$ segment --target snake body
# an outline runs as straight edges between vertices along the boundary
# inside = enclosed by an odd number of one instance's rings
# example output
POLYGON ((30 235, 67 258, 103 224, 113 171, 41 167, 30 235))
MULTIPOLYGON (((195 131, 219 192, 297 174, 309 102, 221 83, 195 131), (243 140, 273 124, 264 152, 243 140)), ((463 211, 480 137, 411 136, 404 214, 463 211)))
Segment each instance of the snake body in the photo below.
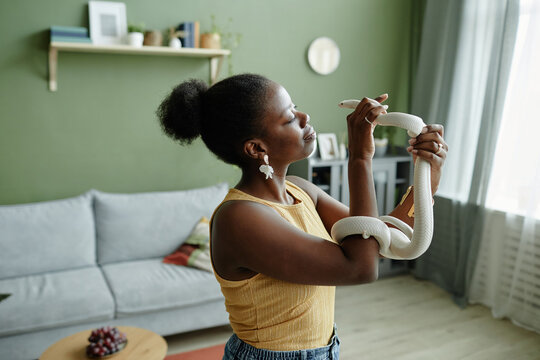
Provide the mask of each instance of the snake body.
MULTIPOLYGON (((433 233, 433 213, 430 180, 430 164, 425 160, 417 157, 414 170, 414 229, 399 219, 389 216, 382 216, 378 218, 363 216, 355 216, 342 219, 335 223, 331 231, 332 237, 338 241, 349 235, 356 234, 362 234, 365 238, 372 236, 376 238, 380 245, 380 254, 386 258, 397 259, 415 259, 424 253, 430 245, 433 233), (397 229, 386 225, 386 223, 394 225, 397 229)), ((414 137, 418 136, 425 125, 421 118, 410 114, 395 112, 379 115, 373 123, 384 126, 396 126, 407 130, 409 136, 414 137)), ((345 100, 340 103, 339 107, 355 109, 360 102, 359 100, 345 100)))

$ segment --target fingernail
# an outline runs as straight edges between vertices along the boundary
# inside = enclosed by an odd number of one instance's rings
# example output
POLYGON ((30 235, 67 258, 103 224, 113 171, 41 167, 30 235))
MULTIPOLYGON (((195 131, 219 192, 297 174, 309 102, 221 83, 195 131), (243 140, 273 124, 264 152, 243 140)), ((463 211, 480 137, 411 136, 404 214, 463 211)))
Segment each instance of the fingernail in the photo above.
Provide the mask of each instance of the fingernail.
POLYGON ((424 127, 421 132, 423 134, 428 132, 428 128, 426 127, 424 127))
POLYGON ((412 145, 416 143, 416 139, 414 138, 410 138, 412 139, 408 140, 409 144, 411 144, 412 145))
POLYGON ((385 110, 388 109, 388 105, 383 105, 383 107, 385 110))
POLYGON ((415 149, 413 150, 412 151, 413 154, 417 154, 418 152, 419 151, 415 149))
POLYGON ((407 149, 408 152, 411 152, 413 148, 412 146, 409 146, 407 149))

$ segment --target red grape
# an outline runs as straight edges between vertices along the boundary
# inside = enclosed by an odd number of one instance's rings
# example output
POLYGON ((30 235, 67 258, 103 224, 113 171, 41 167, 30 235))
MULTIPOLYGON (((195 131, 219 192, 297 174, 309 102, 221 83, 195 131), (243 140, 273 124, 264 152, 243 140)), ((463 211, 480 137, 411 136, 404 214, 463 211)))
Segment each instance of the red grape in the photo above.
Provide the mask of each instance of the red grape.
POLYGON ((92 358, 98 358, 112 354, 122 349, 127 341, 126 335, 118 330, 118 328, 109 326, 105 326, 97 329, 93 329, 88 339, 90 343, 86 349, 86 354, 92 358))

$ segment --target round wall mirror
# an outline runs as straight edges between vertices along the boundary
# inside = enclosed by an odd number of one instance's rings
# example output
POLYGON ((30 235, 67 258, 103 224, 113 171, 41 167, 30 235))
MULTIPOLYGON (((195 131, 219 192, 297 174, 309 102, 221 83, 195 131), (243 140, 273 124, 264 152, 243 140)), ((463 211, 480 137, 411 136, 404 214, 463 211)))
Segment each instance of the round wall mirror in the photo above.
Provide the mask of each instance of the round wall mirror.
POLYGON ((327 37, 319 37, 310 44, 308 51, 308 61, 310 66, 316 73, 324 75, 330 74, 336 70, 340 61, 340 51, 335 41, 327 37))

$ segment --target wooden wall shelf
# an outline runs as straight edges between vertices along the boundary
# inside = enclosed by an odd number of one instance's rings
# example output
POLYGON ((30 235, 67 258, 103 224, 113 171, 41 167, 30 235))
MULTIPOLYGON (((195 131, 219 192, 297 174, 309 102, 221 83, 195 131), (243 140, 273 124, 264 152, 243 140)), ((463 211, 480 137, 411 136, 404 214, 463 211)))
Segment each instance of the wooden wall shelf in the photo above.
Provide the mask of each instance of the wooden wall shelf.
POLYGON ((195 57, 208 58, 210 61, 210 84, 214 84, 217 80, 222 67, 223 60, 226 56, 230 55, 231 51, 226 49, 183 48, 178 49, 162 46, 144 46, 139 48, 127 45, 98 45, 83 43, 51 42, 49 49, 49 88, 52 92, 57 90, 57 72, 58 52, 62 51, 67 52, 99 53, 118 54, 141 55, 175 56, 186 57, 195 57))

